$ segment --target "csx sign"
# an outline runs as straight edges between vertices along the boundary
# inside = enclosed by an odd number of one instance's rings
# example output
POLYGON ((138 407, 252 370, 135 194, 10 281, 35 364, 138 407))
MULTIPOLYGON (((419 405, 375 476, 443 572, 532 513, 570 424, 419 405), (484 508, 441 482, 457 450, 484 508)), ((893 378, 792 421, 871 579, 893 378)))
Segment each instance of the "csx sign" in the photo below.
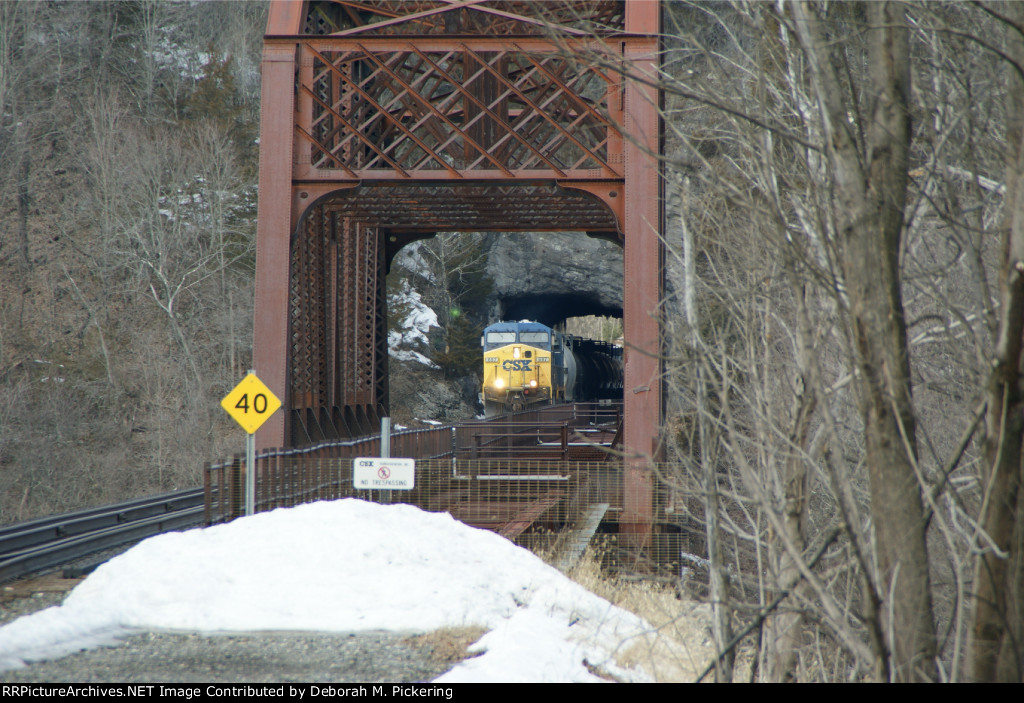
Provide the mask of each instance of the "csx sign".
POLYGON ((531 361, 529 360, 505 360, 502 365, 502 368, 507 371, 530 371, 531 369, 530 365, 531 361))

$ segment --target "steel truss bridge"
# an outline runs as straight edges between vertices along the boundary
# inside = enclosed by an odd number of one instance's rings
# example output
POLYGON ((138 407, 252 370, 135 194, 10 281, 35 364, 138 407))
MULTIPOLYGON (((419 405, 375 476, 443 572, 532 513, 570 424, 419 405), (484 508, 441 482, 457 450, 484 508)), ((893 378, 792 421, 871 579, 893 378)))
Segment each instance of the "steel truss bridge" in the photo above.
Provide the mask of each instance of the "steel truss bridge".
POLYGON ((376 432, 389 407, 385 276, 396 253, 406 244, 447 231, 580 231, 619 243, 624 249, 625 384, 616 481, 620 529, 643 543, 651 535, 655 498, 653 461, 659 458, 663 400, 656 310, 662 294, 662 186, 657 165, 661 144, 658 91, 643 79, 657 75, 661 4, 655 0, 273 0, 263 51, 254 359, 255 372, 283 402, 284 409, 257 432, 257 446, 265 456, 296 452, 308 455, 376 432))

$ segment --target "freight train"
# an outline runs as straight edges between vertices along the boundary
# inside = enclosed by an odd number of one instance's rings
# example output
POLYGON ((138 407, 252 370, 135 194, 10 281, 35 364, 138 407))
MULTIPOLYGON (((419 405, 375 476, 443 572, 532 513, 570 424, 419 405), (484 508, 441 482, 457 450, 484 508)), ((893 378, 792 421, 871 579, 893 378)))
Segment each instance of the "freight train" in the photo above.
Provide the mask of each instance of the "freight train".
POLYGON ((522 321, 518 322, 499 322, 486 327, 481 342, 483 349, 483 384, 481 396, 488 417, 540 404, 622 398, 622 347, 563 334, 538 322, 522 321))

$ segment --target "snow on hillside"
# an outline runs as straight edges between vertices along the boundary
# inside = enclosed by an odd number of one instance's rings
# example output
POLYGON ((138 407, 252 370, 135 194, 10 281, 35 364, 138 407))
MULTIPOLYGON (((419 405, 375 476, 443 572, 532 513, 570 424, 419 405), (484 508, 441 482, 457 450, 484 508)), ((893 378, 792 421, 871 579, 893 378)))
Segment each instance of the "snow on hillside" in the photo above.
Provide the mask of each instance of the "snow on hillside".
POLYGON ((398 291, 389 295, 388 306, 392 316, 398 319, 388 333, 389 356, 400 361, 414 361, 435 369, 439 367, 422 353, 429 348, 428 333, 432 327, 436 329, 439 325, 436 313, 423 303, 420 293, 412 287, 407 280, 403 280, 398 291))

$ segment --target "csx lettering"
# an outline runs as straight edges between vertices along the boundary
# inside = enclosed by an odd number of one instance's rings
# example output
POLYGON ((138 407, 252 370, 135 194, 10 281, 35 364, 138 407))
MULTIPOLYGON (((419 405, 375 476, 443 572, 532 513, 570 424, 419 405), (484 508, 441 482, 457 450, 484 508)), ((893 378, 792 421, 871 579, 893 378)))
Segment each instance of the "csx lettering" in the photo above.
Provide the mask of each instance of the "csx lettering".
POLYGON ((502 369, 509 371, 530 371, 530 360, 505 360, 502 365, 502 369))

